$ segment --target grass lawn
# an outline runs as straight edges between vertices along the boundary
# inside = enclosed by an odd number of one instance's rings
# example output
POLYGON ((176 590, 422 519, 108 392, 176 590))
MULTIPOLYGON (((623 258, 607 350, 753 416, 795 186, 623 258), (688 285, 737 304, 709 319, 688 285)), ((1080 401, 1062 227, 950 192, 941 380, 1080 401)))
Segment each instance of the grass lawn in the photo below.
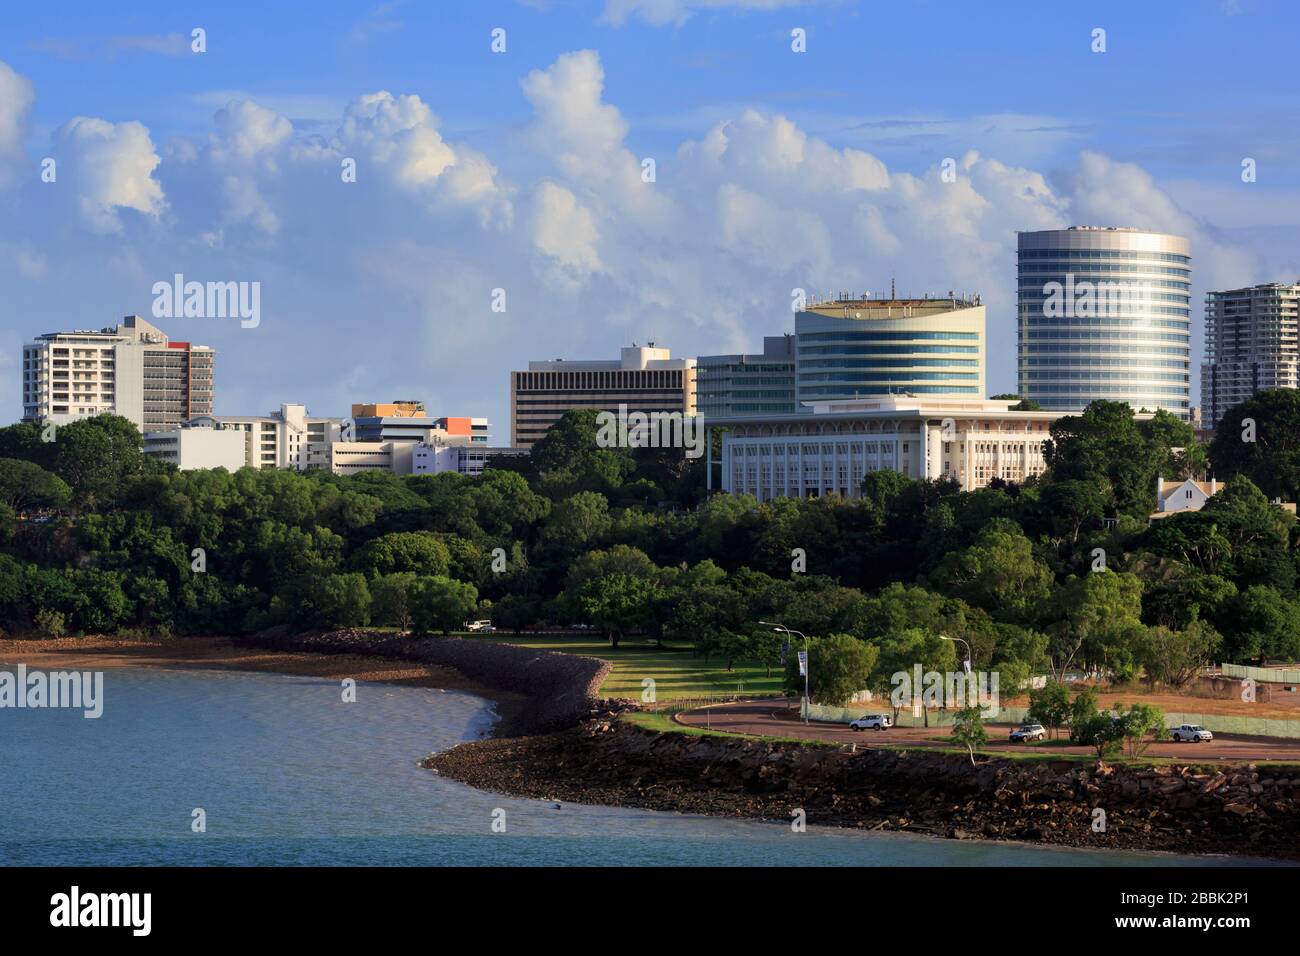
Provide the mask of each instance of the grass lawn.
POLYGON ((614 667, 600 690, 603 696, 629 698, 640 702, 645 678, 654 679, 657 701, 730 694, 778 694, 781 689, 780 669, 775 669, 769 679, 763 666, 737 663, 732 671, 726 670, 725 663, 714 657, 707 664, 686 645, 670 645, 660 648, 652 640, 624 639, 616 650, 596 634, 588 635, 547 634, 514 636, 507 632, 497 632, 490 635, 464 635, 470 639, 490 640, 594 657, 610 661, 614 667))

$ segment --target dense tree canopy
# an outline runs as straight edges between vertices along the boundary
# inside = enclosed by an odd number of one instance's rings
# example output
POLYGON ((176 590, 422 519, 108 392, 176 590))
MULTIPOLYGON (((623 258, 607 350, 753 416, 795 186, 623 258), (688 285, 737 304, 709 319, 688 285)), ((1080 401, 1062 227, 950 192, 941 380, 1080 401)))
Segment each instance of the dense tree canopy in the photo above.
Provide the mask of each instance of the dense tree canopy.
MULTIPOLYGON (((951 480, 917 481, 890 470, 864 475, 860 498, 757 501, 748 496, 704 495, 702 466, 671 450, 600 448, 592 411, 568 413, 525 461, 490 469, 481 477, 240 470, 180 472, 142 457, 139 433, 126 420, 104 415, 59 428, 52 441, 33 423, 0 428, 0 622, 19 630, 56 622, 71 633, 136 628, 168 633, 234 633, 279 624, 302 628, 366 624, 441 633, 483 616, 512 631, 547 624, 592 624, 615 645, 633 633, 685 644, 727 666, 744 659, 778 667, 786 638, 759 621, 778 621, 845 659, 826 669, 879 689, 896 670, 957 668, 966 641, 976 667, 1000 669, 1009 687, 1045 671, 1090 670, 1178 685, 1203 661, 1300 658, 1296 519, 1268 499, 1294 496, 1295 396, 1265 393, 1236 410, 1210 451, 1222 489, 1202 510, 1150 520, 1157 475, 1172 478, 1204 457, 1189 427, 1166 414, 1137 420, 1127 406, 1102 401, 1053 425, 1047 475, 965 493, 951 480), (1236 425, 1253 415, 1259 441, 1242 443, 1236 425)), ((823 687, 827 699, 840 696, 846 684, 823 687)))

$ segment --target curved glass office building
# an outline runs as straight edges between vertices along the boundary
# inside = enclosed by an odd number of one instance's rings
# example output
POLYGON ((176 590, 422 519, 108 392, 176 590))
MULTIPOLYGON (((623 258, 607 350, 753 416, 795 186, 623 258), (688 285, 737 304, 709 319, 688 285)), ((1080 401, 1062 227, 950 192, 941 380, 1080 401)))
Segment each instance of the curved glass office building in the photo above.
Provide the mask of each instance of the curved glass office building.
POLYGON ((1135 410, 1163 408, 1186 420, 1190 413, 1191 308, 1191 263, 1189 242, 1181 237, 1129 228, 1085 227, 1019 233, 1018 270, 1019 391, 1046 410, 1079 411, 1096 398, 1128 402, 1135 410))
POLYGON ((923 395, 965 395, 983 399, 985 383, 985 309, 977 296, 915 299, 873 298, 843 294, 840 298, 810 304, 795 316, 797 402, 863 398, 894 394, 923 395))

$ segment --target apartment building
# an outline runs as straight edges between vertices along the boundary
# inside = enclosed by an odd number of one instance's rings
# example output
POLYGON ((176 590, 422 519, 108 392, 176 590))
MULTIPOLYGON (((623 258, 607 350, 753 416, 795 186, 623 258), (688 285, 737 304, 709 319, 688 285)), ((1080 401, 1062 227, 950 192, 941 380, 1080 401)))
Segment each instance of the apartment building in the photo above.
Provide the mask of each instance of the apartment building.
POLYGON ((530 449, 568 409, 585 408, 616 412, 624 405, 628 412, 678 412, 693 416, 696 412, 696 358, 671 359, 670 349, 655 346, 652 341, 648 346, 634 346, 622 348, 619 360, 562 360, 530 362, 528 371, 512 371, 510 390, 511 424, 511 446, 530 449))
POLYGON ((1211 429, 1216 427, 1228 409, 1249 399, 1261 390, 1300 387, 1300 323, 1300 284, 1271 283, 1224 291, 1209 291, 1206 302, 1206 353, 1201 369, 1202 426, 1211 429))
POLYGON ((986 314, 979 296, 903 298, 879 298, 842 292, 837 299, 814 302, 796 313, 796 400, 800 409, 809 402, 861 398, 890 394, 983 396, 985 392, 986 342, 986 314))
POLYGON ((143 431, 173 428, 193 417, 212 413, 214 396, 214 350, 209 347, 169 339, 165 333, 140 317, 131 314, 117 326, 94 331, 51 332, 25 344, 23 352, 23 420, 64 423, 104 413, 117 414, 134 422, 143 431))

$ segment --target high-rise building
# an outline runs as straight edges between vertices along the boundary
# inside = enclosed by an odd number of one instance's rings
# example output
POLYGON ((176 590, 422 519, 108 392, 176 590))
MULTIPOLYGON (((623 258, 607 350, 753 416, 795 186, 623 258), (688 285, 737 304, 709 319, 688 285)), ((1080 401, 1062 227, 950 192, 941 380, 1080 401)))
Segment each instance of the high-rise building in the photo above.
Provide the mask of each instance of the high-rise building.
POLYGON ((811 304, 796 314, 797 377, 796 398, 799 408, 805 402, 874 397, 881 395, 962 395, 983 398, 985 386, 985 310, 978 297, 914 298, 875 298, 843 294, 840 298, 811 304))
POLYGON ((1095 399, 1125 401, 1136 410, 1163 408, 1186 420, 1190 415, 1191 263, 1189 242, 1182 237, 1130 228, 1083 226, 1018 234, 1019 394, 1048 410, 1080 411, 1095 399))
POLYGON ((170 340, 166 334, 138 316, 126 316, 120 325, 95 331, 52 332, 24 345, 23 372, 24 420, 60 423, 111 412, 132 420, 142 431, 170 429, 195 416, 212 413, 214 393, 214 349, 170 340))
POLYGON ((697 359, 697 411, 707 419, 720 418, 743 414, 792 413, 796 410, 795 389, 795 356, 794 337, 790 334, 764 337, 762 354, 737 354, 702 356, 697 359))
POLYGON ((623 348, 619 360, 572 361, 562 360, 530 362, 528 370, 511 372, 511 445, 518 448, 530 448, 570 408, 590 408, 617 413, 622 405, 629 412, 678 412, 693 416, 696 411, 696 358, 671 359, 670 349, 655 347, 653 342, 647 346, 623 348))
POLYGON ((1206 352, 1201 371, 1202 418, 1204 427, 1215 428, 1226 411, 1264 389, 1300 387, 1300 348, 1298 344, 1300 284, 1288 285, 1273 283, 1225 291, 1208 293, 1206 304, 1206 352))

